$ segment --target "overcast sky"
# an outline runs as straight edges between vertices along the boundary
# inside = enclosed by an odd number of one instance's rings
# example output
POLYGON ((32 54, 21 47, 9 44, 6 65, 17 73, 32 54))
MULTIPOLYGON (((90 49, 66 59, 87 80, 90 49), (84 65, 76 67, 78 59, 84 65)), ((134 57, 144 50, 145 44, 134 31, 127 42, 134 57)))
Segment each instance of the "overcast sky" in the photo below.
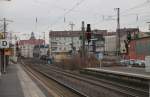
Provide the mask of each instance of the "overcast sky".
POLYGON ((127 27, 137 27, 139 26, 142 31, 148 31, 148 25, 146 22, 150 21, 150 3, 146 0, 13 0, 9 2, 1 0, 0 1, 0 19, 4 18, 4 17, 10 20, 14 21, 8 25, 8 31, 26 33, 31 33, 32 31, 36 33, 36 35, 42 34, 42 32, 47 32, 47 34, 49 30, 70 30, 70 26, 69 23, 71 22, 75 23, 74 30, 80 30, 81 28, 81 21, 85 21, 85 23, 90 23, 93 30, 94 29, 106 29, 110 31, 115 31, 116 27, 116 12, 113 8, 120 8, 121 14, 120 20, 121 22, 121 26, 122 28, 127 27), (36 21, 36 16, 37 18, 37 24, 36 21), (143 2, 148 2, 146 3, 143 2))

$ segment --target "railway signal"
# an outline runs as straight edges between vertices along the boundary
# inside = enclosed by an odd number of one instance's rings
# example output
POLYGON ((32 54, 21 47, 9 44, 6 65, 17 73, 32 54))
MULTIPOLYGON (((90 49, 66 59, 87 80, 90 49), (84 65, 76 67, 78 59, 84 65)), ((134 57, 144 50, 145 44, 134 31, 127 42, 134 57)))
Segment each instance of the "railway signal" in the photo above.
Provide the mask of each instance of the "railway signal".
POLYGON ((128 42, 132 41, 131 40, 131 34, 132 33, 128 32, 127 37, 128 42))
POLYGON ((86 37, 86 38, 88 42, 88 44, 91 40, 91 29, 90 24, 87 24, 86 37))

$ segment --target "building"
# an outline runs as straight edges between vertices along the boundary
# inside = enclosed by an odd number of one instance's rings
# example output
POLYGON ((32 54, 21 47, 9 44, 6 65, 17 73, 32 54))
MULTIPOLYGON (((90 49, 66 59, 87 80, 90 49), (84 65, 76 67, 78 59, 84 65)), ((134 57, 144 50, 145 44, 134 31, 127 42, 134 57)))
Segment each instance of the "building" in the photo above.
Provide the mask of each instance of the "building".
POLYGON ((74 52, 72 51, 77 52, 78 52, 80 48, 81 44, 80 35, 81 35, 81 31, 51 31, 49 34, 49 45, 51 49, 50 51, 51 55, 55 58, 55 60, 59 61, 64 58, 68 58, 66 57, 74 52))
POLYGON ((49 55, 48 51, 49 49, 49 45, 45 45, 44 44, 40 45, 35 45, 33 51, 33 57, 40 58, 42 56, 48 56, 49 55))
POLYGON ((150 56, 150 36, 146 37, 144 37, 136 39, 131 40, 131 42, 129 44, 129 52, 127 57, 126 58, 130 59, 134 59, 145 60, 145 56, 150 56))
POLYGON ((116 35, 106 35, 108 36, 104 36, 105 40, 105 47, 104 45, 105 49, 105 55, 111 55, 109 54, 114 55, 116 54, 116 35))
MULTIPOLYGON (((140 33, 138 28, 124 28, 119 30, 120 36, 119 34, 120 38, 120 53, 122 54, 127 53, 126 47, 125 46, 125 42, 127 42, 127 36, 130 32, 132 38, 134 38, 138 37, 139 32, 140 33)), ((116 35, 118 34, 115 32, 109 32, 104 36, 105 38, 105 54, 108 55, 109 53, 115 55, 117 50, 117 41, 118 43, 116 35)))
MULTIPOLYGON (((107 34, 107 30, 94 30, 92 31, 92 38, 91 38, 91 41, 89 45, 90 45, 89 51, 94 53, 104 53, 105 39, 104 39, 104 36, 107 34)), ((85 45, 88 46, 88 45, 85 45)), ((87 43, 86 43, 87 44, 87 43)))
POLYGON ((41 45, 45 43, 45 41, 41 39, 36 39, 33 32, 31 34, 31 38, 28 40, 22 40, 18 41, 18 45, 20 50, 18 51, 20 51, 20 55, 23 57, 29 58, 27 57, 32 58, 33 58, 33 51, 35 46, 37 45, 41 45))
POLYGON ((50 39, 49 42, 50 40, 51 51, 53 54, 56 53, 54 54, 58 53, 56 54, 61 53, 67 53, 71 51, 73 49, 76 51, 78 51, 81 45, 80 34, 81 36, 81 31, 72 31, 74 32, 70 31, 51 31, 49 37, 50 35, 50 39))
POLYGON ((130 32, 132 38, 137 38, 139 34, 140 33, 139 28, 124 28, 120 29, 119 33, 120 31, 120 53, 123 54, 127 52, 126 48, 125 47, 125 41, 127 41, 127 36, 130 32))
MULTIPOLYGON (((64 55, 69 55, 73 52, 76 53, 81 49, 82 45, 82 38, 81 40, 82 32, 80 31, 51 31, 49 34, 49 39, 50 37, 49 41, 50 41, 49 43, 51 48, 51 52, 53 55, 54 56, 59 56, 64 57, 64 55)), ((92 33, 92 37, 91 41, 89 45, 89 46, 88 48, 88 43, 89 42, 85 41, 85 48, 88 49, 89 47, 89 51, 92 52, 103 52, 104 50, 104 42, 103 35, 107 33, 107 30, 93 30, 92 33)))

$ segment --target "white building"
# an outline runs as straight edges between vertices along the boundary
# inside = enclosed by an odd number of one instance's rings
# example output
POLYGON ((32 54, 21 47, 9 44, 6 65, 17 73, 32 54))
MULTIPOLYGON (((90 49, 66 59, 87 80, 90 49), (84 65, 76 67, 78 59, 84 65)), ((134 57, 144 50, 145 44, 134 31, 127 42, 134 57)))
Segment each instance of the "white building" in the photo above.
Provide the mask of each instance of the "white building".
POLYGON ((50 37, 49 42, 50 40, 49 44, 50 42, 51 52, 52 54, 65 53, 69 53, 73 48, 76 52, 77 51, 80 49, 81 43, 80 37, 81 31, 72 31, 74 32, 68 31, 51 31, 50 33, 50 37), (72 44, 73 42, 73 46, 72 44))
POLYGON ((33 58, 33 54, 34 46, 36 45, 40 45, 44 44, 45 41, 41 39, 35 39, 33 31, 31 34, 31 38, 28 40, 20 40, 18 43, 18 44, 20 51, 20 55, 23 57, 29 58, 33 58))
POLYGON ((112 35, 110 36, 104 36, 105 40, 105 54, 115 54, 116 50, 116 35, 112 35))
POLYGON ((49 34, 49 40, 50 54, 54 57, 55 61, 59 62, 60 61, 63 59, 70 58, 69 56, 68 58, 69 55, 73 53, 77 53, 79 50, 81 46, 81 42, 80 37, 81 32, 79 31, 72 31, 74 32, 70 31, 51 31, 49 34))
MULTIPOLYGON (((54 57, 57 55, 57 56, 60 55, 62 56, 60 57, 65 57, 61 55, 70 55, 70 54, 73 50, 74 53, 79 53, 77 52, 81 49, 82 45, 82 40, 80 39, 82 35, 82 32, 80 31, 51 31, 49 34, 50 38, 49 36, 49 45, 51 49, 51 52, 54 57), (73 46, 72 44, 73 41, 73 46)), ((90 51, 91 53, 96 52, 103 52, 104 50, 104 40, 101 40, 101 37, 108 32, 106 31, 108 30, 96 30, 92 31, 92 39, 89 45, 89 46, 88 48, 87 41, 85 41, 85 47, 86 51, 90 51), (86 49, 90 48, 89 49, 89 50, 86 49), (93 41, 94 40, 96 41, 93 41)))

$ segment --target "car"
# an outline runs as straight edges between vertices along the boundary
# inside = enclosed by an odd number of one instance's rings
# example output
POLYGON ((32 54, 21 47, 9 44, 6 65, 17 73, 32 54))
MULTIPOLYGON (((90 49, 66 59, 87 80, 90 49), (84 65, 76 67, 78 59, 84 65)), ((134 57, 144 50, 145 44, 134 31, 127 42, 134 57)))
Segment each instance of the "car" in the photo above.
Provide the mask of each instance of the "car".
POLYGON ((145 65, 145 61, 143 60, 136 60, 134 65, 137 66, 139 66, 144 67, 145 65))
POLYGON ((129 59, 129 63, 130 65, 134 65, 136 61, 135 59, 129 59))
POLYGON ((124 59, 120 61, 120 64, 127 66, 136 66, 137 64, 135 59, 124 60, 124 59))
POLYGON ((126 66, 130 64, 130 62, 131 61, 122 59, 120 62, 120 64, 126 66))

